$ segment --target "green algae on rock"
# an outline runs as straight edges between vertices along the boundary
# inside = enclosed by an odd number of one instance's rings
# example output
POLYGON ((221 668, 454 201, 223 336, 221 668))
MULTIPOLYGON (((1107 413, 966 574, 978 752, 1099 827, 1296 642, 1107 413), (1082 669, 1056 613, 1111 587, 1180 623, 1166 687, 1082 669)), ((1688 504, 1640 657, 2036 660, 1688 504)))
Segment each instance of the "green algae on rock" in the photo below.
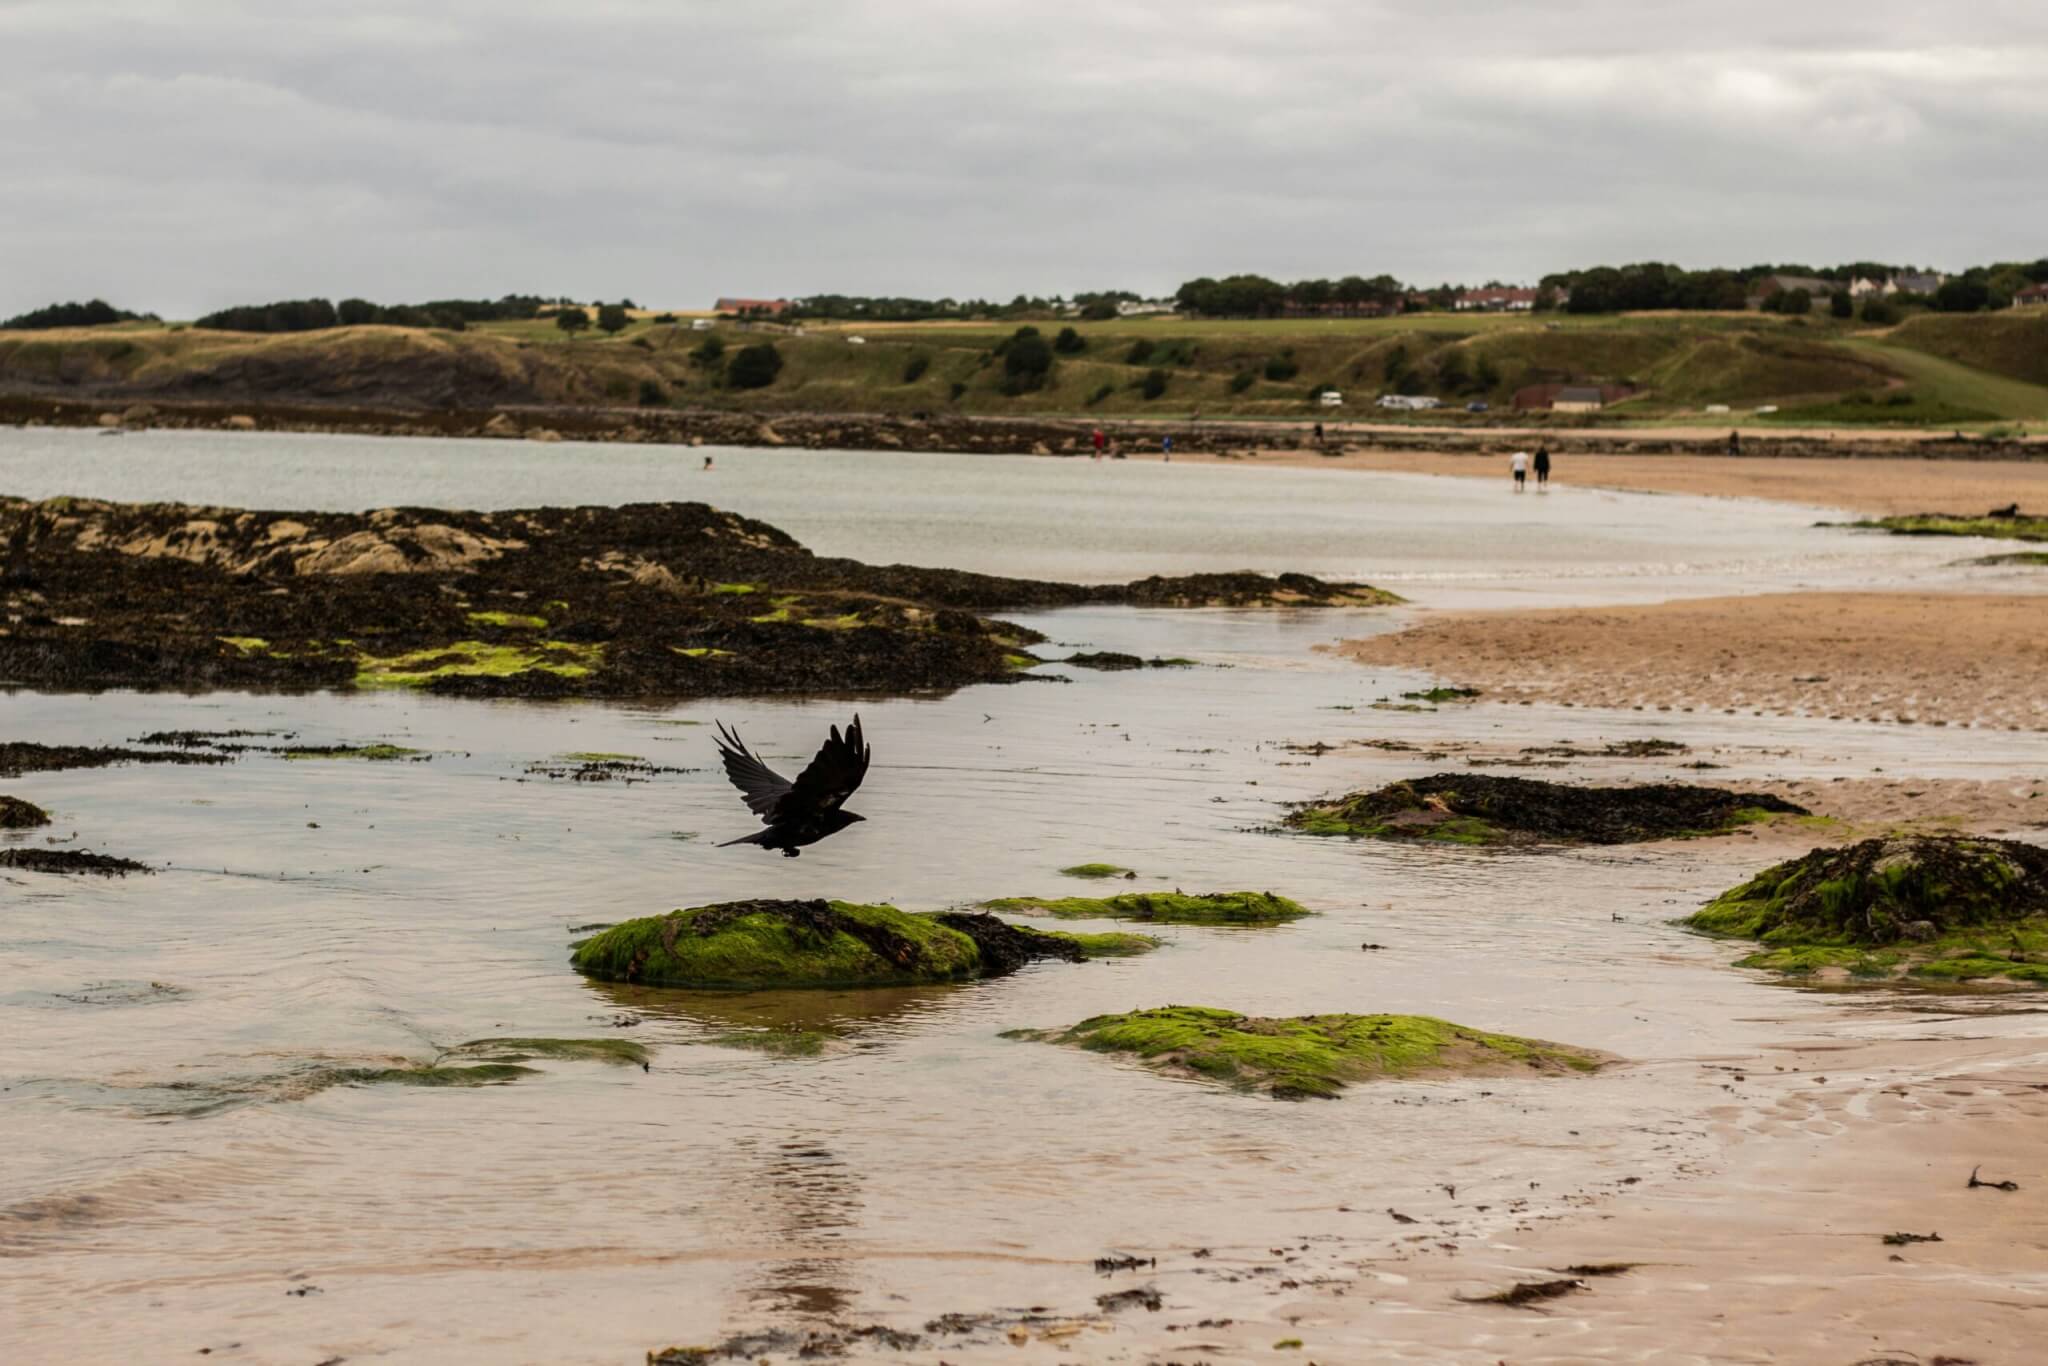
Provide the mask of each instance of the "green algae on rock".
POLYGON ((1270 892, 1239 891, 1192 894, 1175 891, 1126 893, 1104 898, 1072 897, 1017 897, 996 899, 983 904, 987 910, 1027 914, 1043 914, 1065 919, 1122 919, 1164 924, 1248 925, 1281 923, 1314 914, 1298 903, 1270 892))
POLYGON ((1448 773, 1397 782, 1371 792, 1353 793, 1333 801, 1307 804, 1288 813, 1284 825, 1310 835, 1411 839, 1470 845, 1549 843, 1615 844, 1722 833, 1781 814, 1807 815, 1806 809, 1773 795, 1682 784, 1593 787, 1473 773, 1448 773))
POLYGON ((295 761, 324 760, 351 760, 377 762, 385 762, 422 757, 425 752, 417 749, 388 743, 378 742, 369 744, 298 747, 282 751, 283 759, 295 761))
POLYGON ((1873 979, 1909 975, 1920 979, 1961 981, 1995 978, 2048 984, 2048 850, 2022 843, 1983 837, 1903 835, 1820 849, 1768 868, 1746 883, 1729 890, 1682 923, 1705 933, 1756 940, 1762 947, 1737 964, 1801 976, 1823 973, 1873 979))
POLYGON ((1328 1098, 1356 1081, 1450 1075, 1501 1075, 1589 1073, 1607 1059, 1596 1051, 1475 1030, 1430 1017, 1406 1015, 1319 1015, 1289 1018, 1258 1018, 1212 1007, 1170 1006, 1091 1018, 1065 1030, 1018 1030, 1003 1037, 1067 1044, 1095 1051, 1128 1054, 1155 1071, 1206 1078, 1280 1099, 1328 1098))
POLYGON ((1153 936, 1124 932, 1078 933, 1070 932, 1051 932, 1050 937, 1066 940, 1076 945, 1085 959, 1139 956, 1161 946, 1162 941, 1153 936))
POLYGON ((27 801, 0 793, 0 830, 20 830, 41 827, 51 823, 51 818, 45 810, 27 801))
POLYGON ((1058 871, 1064 876, 1088 879, 1101 879, 1116 878, 1133 879, 1137 876, 1134 871, 1121 866, 1104 862, 1089 862, 1063 868, 1058 871))
POLYGON ((876 985, 964 980, 978 975, 982 964, 974 940, 963 932, 889 906, 818 900, 749 900, 689 908, 620 923, 583 942, 574 951, 571 964, 582 973, 602 980, 679 987, 734 988, 876 985))
POLYGON ((614 1065, 647 1065, 651 1054, 645 1045, 624 1039, 612 1038, 493 1037, 469 1041, 446 1051, 442 1058, 461 1057, 516 1064, 534 1059, 553 1059, 603 1062, 614 1065))
POLYGON ((1898 535, 1979 537, 2025 541, 2048 541, 2048 516, 2018 515, 2005 516, 1934 513, 1896 515, 1850 523, 1851 528, 1882 530, 1898 535))

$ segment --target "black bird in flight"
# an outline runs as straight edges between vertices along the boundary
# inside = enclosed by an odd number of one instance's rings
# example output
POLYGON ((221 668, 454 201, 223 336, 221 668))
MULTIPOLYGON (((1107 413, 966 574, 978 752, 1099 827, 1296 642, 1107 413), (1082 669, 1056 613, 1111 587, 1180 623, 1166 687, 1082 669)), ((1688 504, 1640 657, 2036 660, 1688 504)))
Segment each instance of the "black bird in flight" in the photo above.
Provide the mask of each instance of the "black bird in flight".
POLYGON ((800 846, 809 845, 866 818, 843 809, 843 804, 863 781, 871 758, 857 714, 842 736, 838 726, 831 727, 830 736, 793 784, 748 750, 735 732, 720 722, 718 746, 727 776, 742 793, 746 804, 767 825, 765 830, 721 845, 751 844, 782 851, 787 857, 799 857, 800 846))

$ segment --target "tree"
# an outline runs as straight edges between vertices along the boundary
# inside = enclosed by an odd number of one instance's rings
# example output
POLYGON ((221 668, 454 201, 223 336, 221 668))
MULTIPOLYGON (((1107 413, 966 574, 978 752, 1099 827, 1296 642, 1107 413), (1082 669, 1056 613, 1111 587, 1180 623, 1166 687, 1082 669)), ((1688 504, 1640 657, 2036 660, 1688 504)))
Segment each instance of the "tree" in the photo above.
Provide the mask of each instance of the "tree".
POLYGON ((665 406, 668 401, 668 394, 660 383, 652 379, 643 379, 639 384, 638 399, 640 406, 650 407, 665 406))
POLYGON ((1899 321, 1899 311, 1889 300, 1872 294, 1862 305, 1861 318, 1865 323, 1876 326, 1888 326, 1899 321))
POLYGON ((1033 327, 1022 327, 1002 347, 1005 377, 1003 388, 1005 393, 1013 396, 1037 390, 1044 386, 1053 364, 1053 349, 1033 327))
POLYGON ((337 320, 341 326, 356 326, 377 322, 382 311, 377 305, 359 297, 341 300, 336 309, 337 320))
POLYGON ((1119 316, 1116 301, 1106 298, 1097 298, 1083 305, 1079 316, 1085 321, 1109 321, 1119 316))
POLYGON ((1852 318, 1854 313, 1853 302, 1847 292, 1837 290, 1830 297, 1830 311, 1833 318, 1846 320, 1852 318))
POLYGON ((601 304, 598 309, 597 318, 597 326, 608 334, 616 334, 629 326, 631 321, 626 307, 622 304, 601 304))
POLYGON ((1061 329, 1053 344, 1054 350, 1061 354, 1074 354, 1085 350, 1087 343, 1072 325, 1061 329))
POLYGON ((692 363, 703 369, 716 369, 723 359, 726 349, 724 341, 717 333, 713 332, 706 335, 702 342, 689 353, 689 358, 692 363))
POLYGON ((1966 276, 1950 280, 1941 285, 1934 295, 1934 306, 1939 311, 1949 313, 1964 313, 1981 311, 1991 304, 1991 290, 1985 281, 1966 276))
POLYGON ((732 387, 740 389, 755 389, 769 386, 775 381, 785 363, 773 343, 761 343, 742 348, 734 354, 726 369, 726 381, 732 387))
POLYGON ((1269 381, 1284 382, 1295 377, 1299 372, 1300 367, 1291 348, 1265 360, 1263 368, 1264 377, 1269 381))
POLYGON ((95 299, 85 303, 72 302, 56 303, 16 316, 0 324, 0 329, 39 330, 64 327, 89 327, 134 320, 155 315, 139 315, 114 308, 103 300, 95 299))
POLYGON ((577 333, 587 329, 590 325, 591 320, 588 313, 581 308, 565 308, 555 314, 555 324, 557 328, 573 337, 577 333))
POLYGON ((1165 393, 1169 380, 1168 371, 1158 368, 1154 368, 1147 371, 1140 384, 1140 391, 1143 398, 1149 401, 1156 399, 1165 393))

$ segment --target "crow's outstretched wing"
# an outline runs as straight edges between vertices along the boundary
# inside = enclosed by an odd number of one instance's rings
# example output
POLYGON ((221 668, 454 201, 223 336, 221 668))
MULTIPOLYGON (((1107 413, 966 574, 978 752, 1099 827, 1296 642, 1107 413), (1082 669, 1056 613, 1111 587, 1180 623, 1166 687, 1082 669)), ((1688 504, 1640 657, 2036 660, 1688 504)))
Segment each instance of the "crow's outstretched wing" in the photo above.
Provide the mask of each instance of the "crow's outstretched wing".
POLYGON ((766 823, 773 823, 783 802, 792 791, 792 784, 749 751, 734 731, 718 723, 718 747, 727 776, 742 793, 747 806, 766 823))
POLYGON ((857 714, 842 736, 838 727, 832 727, 829 738, 795 782, 783 810, 788 814, 831 811, 840 807, 862 783, 870 762, 871 752, 865 743, 857 714))

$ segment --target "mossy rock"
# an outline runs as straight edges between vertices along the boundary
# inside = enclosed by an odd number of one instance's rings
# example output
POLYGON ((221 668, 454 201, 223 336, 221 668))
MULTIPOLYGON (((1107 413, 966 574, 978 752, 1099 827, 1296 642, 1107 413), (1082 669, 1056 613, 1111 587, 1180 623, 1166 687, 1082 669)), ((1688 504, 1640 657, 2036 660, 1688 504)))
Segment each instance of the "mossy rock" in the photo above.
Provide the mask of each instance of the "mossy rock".
POLYGON ((1124 932, 1080 933, 1064 932, 1052 932, 1052 937, 1068 941, 1077 946, 1085 959, 1139 956, 1160 947, 1162 941, 1153 936, 1124 932))
POLYGON ((596 1061, 618 1066, 646 1065, 651 1055, 644 1044, 617 1038, 494 1037, 470 1041, 447 1051, 443 1056, 479 1059, 502 1063, 520 1063, 536 1059, 596 1061))
POLYGON ((1066 919, 1121 919, 1162 924, 1245 925, 1278 924, 1314 914, 1298 903, 1273 893, 1244 891, 1191 894, 1176 892, 1132 892, 1104 898, 1070 897, 1057 898, 1027 897, 1003 898, 984 903, 987 910, 1027 914, 1041 914, 1066 919))
POLYGON ((24 800, 0 794, 0 830, 21 830, 49 826, 51 819, 45 810, 24 800))
POLYGON ((735 988, 875 985, 963 980, 978 975, 981 965, 976 943, 965 933, 889 906, 830 901, 753 900, 702 906, 624 922, 594 936, 575 948, 571 964, 579 971, 602 980, 682 987, 735 988))
POLYGON ((1128 1054, 1155 1071, 1210 1079, 1279 1099, 1328 1098, 1357 1081, 1453 1075, 1547 1075, 1594 1072, 1608 1057, 1595 1051, 1480 1031, 1430 1017, 1407 1015, 1319 1015, 1289 1018, 1258 1018, 1210 1007, 1172 1006, 1090 1018, 1066 1030, 1014 1030, 1003 1037, 1067 1044, 1095 1051, 1128 1054))
POLYGON ((1852 523, 1853 528, 1882 529, 1898 535, 1978 537, 2027 541, 2048 541, 2048 517, 2030 515, 2005 517, 1975 516, 1965 514, 1924 513, 1892 516, 1852 523))
POLYGON ((571 965, 597 980, 687 988, 756 989, 930 984, 1001 975, 1041 958, 1078 962, 1092 954, 1081 936, 1051 934, 1008 924, 991 915, 959 912, 915 916, 892 906, 829 901, 754 900, 695 907, 614 925, 575 947, 571 965))
POLYGON ((1922 979, 1960 981, 1996 978, 2048 984, 2048 850, 2022 843, 1980 837, 1903 835, 1820 849, 1774 866, 1718 897, 1683 923, 1704 933, 1757 940, 1763 947, 1738 964, 1798 976, 1837 975, 1871 979, 1911 975, 1922 979))
POLYGON ((1312 835, 1424 840, 1467 845, 1564 844, 1620 844, 1723 833, 1779 815, 1807 815, 1806 809, 1771 794, 1745 793, 1688 784, 1652 784, 1618 787, 1592 787, 1474 773, 1448 773, 1397 782, 1370 792, 1354 793, 1332 802, 1307 804, 1288 813, 1285 826, 1312 835))
POLYGON ((1107 879, 1114 878, 1133 879, 1137 876, 1135 871, 1117 865, 1104 862, 1089 862, 1062 868, 1059 872, 1064 876, 1087 879, 1107 879))
POLYGON ((281 752, 284 759, 295 761, 324 760, 351 760, 375 762, 388 762, 423 757, 424 751, 400 745, 380 742, 360 745, 341 745, 292 748, 281 752))

